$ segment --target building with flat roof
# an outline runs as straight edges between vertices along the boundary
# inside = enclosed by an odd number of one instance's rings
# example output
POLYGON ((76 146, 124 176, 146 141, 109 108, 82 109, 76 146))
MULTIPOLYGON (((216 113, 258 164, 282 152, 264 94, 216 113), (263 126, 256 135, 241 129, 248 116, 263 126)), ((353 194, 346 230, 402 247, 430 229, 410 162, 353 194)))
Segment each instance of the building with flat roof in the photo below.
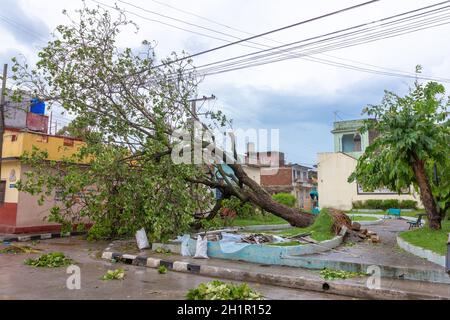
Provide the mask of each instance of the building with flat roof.
POLYGON ((419 195, 415 193, 412 187, 399 194, 385 188, 379 189, 372 192, 367 192, 356 182, 348 183, 347 179, 356 168, 358 158, 363 154, 365 150, 377 137, 377 132, 370 132, 360 133, 359 130, 363 124, 363 120, 335 121, 332 132, 334 141, 334 152, 318 153, 317 164, 318 162, 318 185, 319 201, 320 207, 330 207, 343 210, 351 210, 353 202, 374 199, 384 200, 386 199, 409 200, 414 200, 421 206, 419 195))
POLYGON ((31 153, 34 147, 48 153, 47 160, 58 161, 71 156, 78 151, 84 142, 76 138, 48 134, 48 117, 39 110, 39 114, 31 111, 27 102, 19 104, 10 102, 5 109, 5 130, 3 136, 3 148, 1 158, 0 203, 0 233, 16 233, 39 232, 44 231, 48 232, 60 230, 60 226, 54 223, 50 223, 44 220, 57 200, 55 196, 47 197, 42 205, 38 205, 38 196, 33 196, 27 193, 19 191, 16 187, 17 181, 26 178, 25 173, 34 169, 20 161, 20 157, 27 153, 31 153))

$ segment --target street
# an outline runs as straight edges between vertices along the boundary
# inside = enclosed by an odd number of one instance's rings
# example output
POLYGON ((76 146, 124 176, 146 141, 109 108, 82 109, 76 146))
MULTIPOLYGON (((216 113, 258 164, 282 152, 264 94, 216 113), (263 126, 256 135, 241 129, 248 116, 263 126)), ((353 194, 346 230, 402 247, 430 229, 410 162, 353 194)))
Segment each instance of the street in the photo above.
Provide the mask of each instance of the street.
MULTIPOLYGON (((60 251, 74 260, 81 271, 81 289, 69 290, 66 286, 66 282, 70 274, 66 273, 66 268, 35 268, 23 264, 24 259, 37 256, 40 254, 0 254, 0 299, 156 299, 184 299, 186 292, 201 283, 213 280, 212 278, 170 271, 166 274, 159 274, 157 270, 149 268, 110 263, 100 259, 101 252, 107 246, 107 242, 89 242, 76 238, 63 238, 42 241, 34 246, 44 252, 60 251), (125 280, 115 280, 105 281, 100 279, 108 269, 125 268, 125 280)), ((253 283, 248 283, 252 288, 262 293, 266 299, 299 300, 312 299, 352 299, 347 297, 278 287, 253 283)), ((22 244, 31 245, 27 242, 22 244)))

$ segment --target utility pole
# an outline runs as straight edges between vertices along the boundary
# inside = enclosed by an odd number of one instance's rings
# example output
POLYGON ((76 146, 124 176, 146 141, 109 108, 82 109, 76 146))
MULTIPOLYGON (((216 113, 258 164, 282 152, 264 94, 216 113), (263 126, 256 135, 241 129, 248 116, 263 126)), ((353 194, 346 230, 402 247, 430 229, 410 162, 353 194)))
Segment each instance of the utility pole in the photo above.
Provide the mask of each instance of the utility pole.
POLYGON ((209 96, 211 97, 203 96, 202 98, 198 98, 189 100, 187 101, 191 102, 191 111, 192 115, 196 117, 197 112, 196 107, 196 102, 201 101, 215 100, 216 98, 216 96, 214 95, 209 96))
POLYGON ((197 98, 188 100, 191 104, 192 125, 191 142, 191 148, 192 146, 191 153, 191 163, 194 164, 195 149, 193 152, 194 141, 195 125, 195 121, 197 117, 197 110, 196 103, 199 101, 203 101, 214 100, 216 99, 215 95, 211 95, 210 97, 204 96, 201 98, 197 98))
MULTIPOLYGON (((49 126, 49 135, 53 134, 52 133, 52 111, 50 111, 49 126)), ((56 132, 55 133, 56 135, 56 132)))
MULTIPOLYGON (((202 98, 198 98, 189 100, 191 104, 191 114, 192 118, 191 129, 192 129, 191 136, 191 164, 195 164, 195 142, 194 144, 195 139, 194 134, 195 136, 195 123, 197 116, 197 111, 196 104, 198 101, 202 101, 213 100, 217 98, 213 95, 209 97, 203 96, 202 98)), ((190 188, 191 197, 194 198, 194 186, 191 185, 190 188)))
MULTIPOLYGON (((0 184, 2 184, 1 178, 2 170, 3 145, 3 140, 5 128, 5 118, 4 113, 5 109, 6 93, 6 87, 7 71, 8 65, 4 64, 3 72, 2 85, 0 97, 0 151, 0 184)), ((5 190, 3 191, 3 195, 6 190, 6 180, 5 182, 5 190)), ((2 199, 2 206, 5 198, 1 199, 0 198, 0 202, 2 199)))

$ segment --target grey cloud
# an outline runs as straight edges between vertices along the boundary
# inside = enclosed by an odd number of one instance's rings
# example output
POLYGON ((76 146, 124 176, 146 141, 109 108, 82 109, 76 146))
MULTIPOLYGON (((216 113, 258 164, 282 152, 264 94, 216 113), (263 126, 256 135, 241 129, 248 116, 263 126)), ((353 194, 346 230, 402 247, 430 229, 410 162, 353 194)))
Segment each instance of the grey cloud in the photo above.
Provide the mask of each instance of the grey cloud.
POLYGON ((6 28, 15 38, 17 40, 29 46, 45 41, 48 39, 50 31, 42 19, 38 14, 31 16, 25 12, 18 1, 12 0, 2 0, 2 6, 3 10, 0 14, 0 22, 4 28, 6 28))
POLYGON ((239 88, 231 86, 221 87, 214 93, 229 106, 229 115, 233 116, 234 128, 268 128, 275 128, 280 130, 280 150, 285 152, 289 161, 310 164, 315 163, 317 152, 333 151, 333 141, 331 133, 335 110, 339 110, 338 119, 349 119, 362 118, 361 112, 363 107, 369 104, 376 104, 380 102, 385 89, 401 93, 405 91, 407 87, 402 80, 389 79, 382 81, 367 81, 339 91, 333 94, 317 95, 304 95, 297 93, 283 93, 273 90, 250 87, 239 88))

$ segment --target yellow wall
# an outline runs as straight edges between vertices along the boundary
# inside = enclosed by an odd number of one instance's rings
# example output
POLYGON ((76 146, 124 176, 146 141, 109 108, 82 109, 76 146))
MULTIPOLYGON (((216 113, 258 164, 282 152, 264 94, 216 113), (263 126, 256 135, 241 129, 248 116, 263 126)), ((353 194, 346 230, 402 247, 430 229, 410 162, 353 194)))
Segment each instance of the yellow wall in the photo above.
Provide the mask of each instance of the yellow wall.
POLYGON ((60 160, 65 157, 68 157, 76 153, 81 146, 85 143, 78 140, 74 140, 74 144, 72 147, 64 146, 64 138, 57 136, 48 136, 27 132, 21 132, 6 130, 4 135, 3 150, 3 158, 14 157, 20 157, 25 152, 31 153, 33 146, 37 147, 40 150, 48 152, 48 160, 60 160), (17 135, 17 140, 15 141, 10 140, 12 135, 17 135), (48 142, 44 141, 47 136, 48 142))
POLYGON ((5 130, 3 142, 3 152, 2 157, 4 158, 13 157, 17 157, 21 155, 22 153, 23 145, 23 141, 24 135, 19 132, 13 131, 5 130), (17 141, 11 141, 12 134, 17 136, 17 141))
POLYGON ((21 175, 21 163, 17 160, 2 160, 1 176, 1 180, 6 181, 5 202, 10 203, 18 203, 19 192, 15 187, 15 183, 20 179, 21 175), (13 169, 15 172, 15 179, 10 179, 10 175, 13 169))
POLYGON ((318 153, 318 182, 319 204, 321 208, 326 207, 330 207, 343 210, 351 210, 353 201, 373 199, 379 199, 383 200, 388 199, 409 200, 413 200, 417 201, 419 206, 422 206, 418 194, 358 194, 356 182, 348 183, 347 180, 356 167, 357 160, 349 156, 342 153, 318 153))

